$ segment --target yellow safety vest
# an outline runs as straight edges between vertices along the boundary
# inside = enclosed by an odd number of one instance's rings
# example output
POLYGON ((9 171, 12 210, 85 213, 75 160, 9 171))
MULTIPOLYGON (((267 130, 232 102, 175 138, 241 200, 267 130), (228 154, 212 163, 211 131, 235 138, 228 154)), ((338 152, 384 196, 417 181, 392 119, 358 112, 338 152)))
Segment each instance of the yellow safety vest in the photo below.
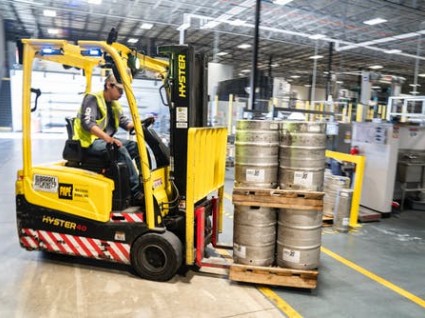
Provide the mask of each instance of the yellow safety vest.
MULTIPOLYGON (((74 122, 74 131, 73 140, 79 140, 82 147, 85 148, 89 148, 94 141, 99 138, 83 128, 81 121, 81 108, 77 117, 74 122)), ((102 91, 92 94, 88 94, 96 97, 97 101, 98 108, 101 114, 101 118, 96 120, 96 124, 103 130, 106 128, 108 119, 107 116, 107 108, 105 99, 102 91)), ((115 123, 115 129, 118 129, 119 123, 119 118, 122 111, 121 105, 116 101, 112 101, 111 104, 114 115, 115 123)))

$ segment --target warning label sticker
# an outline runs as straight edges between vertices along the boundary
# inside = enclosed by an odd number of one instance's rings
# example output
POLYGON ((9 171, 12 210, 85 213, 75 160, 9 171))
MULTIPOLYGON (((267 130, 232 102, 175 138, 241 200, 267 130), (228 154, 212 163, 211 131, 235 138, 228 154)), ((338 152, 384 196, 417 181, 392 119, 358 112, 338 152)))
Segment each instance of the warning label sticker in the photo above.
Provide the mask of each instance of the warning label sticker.
POLYGON ((35 174, 33 178, 33 187, 35 191, 39 191, 55 193, 58 191, 58 177, 53 176, 41 175, 35 174))

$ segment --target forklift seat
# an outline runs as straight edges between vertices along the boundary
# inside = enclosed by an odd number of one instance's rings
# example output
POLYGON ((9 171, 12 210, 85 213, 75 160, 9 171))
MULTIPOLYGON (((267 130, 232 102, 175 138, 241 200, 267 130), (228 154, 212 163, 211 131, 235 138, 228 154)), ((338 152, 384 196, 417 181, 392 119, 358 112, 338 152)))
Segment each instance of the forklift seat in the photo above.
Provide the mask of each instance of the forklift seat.
POLYGON ((73 129, 75 118, 66 117, 66 126, 68 137, 66 141, 65 146, 63 152, 63 159, 67 160, 66 165, 72 167, 76 167, 96 172, 100 172, 107 168, 111 165, 111 159, 112 159, 108 153, 99 156, 91 155, 86 155, 86 151, 81 145, 79 140, 73 140, 73 129))

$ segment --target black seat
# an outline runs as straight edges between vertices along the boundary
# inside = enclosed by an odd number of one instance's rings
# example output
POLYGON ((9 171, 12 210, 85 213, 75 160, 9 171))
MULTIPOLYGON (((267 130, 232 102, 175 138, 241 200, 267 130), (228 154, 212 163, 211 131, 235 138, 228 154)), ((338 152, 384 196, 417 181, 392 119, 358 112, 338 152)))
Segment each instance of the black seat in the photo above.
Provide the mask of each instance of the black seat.
POLYGON ((68 137, 66 141, 62 156, 64 160, 68 160, 67 161, 66 165, 72 167, 76 167, 96 172, 100 172, 109 167, 110 167, 112 159, 109 151, 102 155, 97 156, 91 154, 87 156, 85 149, 81 145, 79 140, 73 140, 73 129, 75 118, 65 117, 66 122, 66 126, 68 137))

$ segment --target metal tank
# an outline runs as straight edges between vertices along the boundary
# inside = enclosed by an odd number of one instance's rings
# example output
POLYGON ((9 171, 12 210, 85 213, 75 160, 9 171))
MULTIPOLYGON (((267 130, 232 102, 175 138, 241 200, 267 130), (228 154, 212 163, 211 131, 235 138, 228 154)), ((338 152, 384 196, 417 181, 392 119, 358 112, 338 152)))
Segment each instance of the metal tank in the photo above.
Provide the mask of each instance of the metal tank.
POLYGON ((281 124, 280 134, 279 157, 279 184, 281 189, 293 190, 322 191, 325 166, 326 128, 326 123, 298 121, 283 121, 281 124))
POLYGON ((322 217, 322 211, 291 209, 279 209, 278 216, 277 254, 277 266, 298 269, 314 269, 319 266, 320 258, 321 235, 322 217))
POLYGON ((262 266, 269 266, 273 264, 275 259, 276 229, 276 210, 272 208, 260 207, 251 207, 235 205, 234 210, 233 252, 233 256, 234 262, 238 264, 262 266))
POLYGON ((278 168, 279 138, 279 127, 278 123, 272 121, 256 120, 238 120, 236 126, 235 157, 235 187, 241 187, 264 188, 277 188, 278 168))
POLYGON ((324 187, 323 208, 323 214, 326 216, 333 217, 337 194, 340 189, 348 189, 350 186, 350 178, 342 176, 326 175, 324 179, 324 187))
POLYGON ((337 194, 336 201, 334 209, 333 228, 335 231, 342 232, 349 232, 349 222, 351 207, 352 198, 353 190, 349 189, 340 189, 337 194))

